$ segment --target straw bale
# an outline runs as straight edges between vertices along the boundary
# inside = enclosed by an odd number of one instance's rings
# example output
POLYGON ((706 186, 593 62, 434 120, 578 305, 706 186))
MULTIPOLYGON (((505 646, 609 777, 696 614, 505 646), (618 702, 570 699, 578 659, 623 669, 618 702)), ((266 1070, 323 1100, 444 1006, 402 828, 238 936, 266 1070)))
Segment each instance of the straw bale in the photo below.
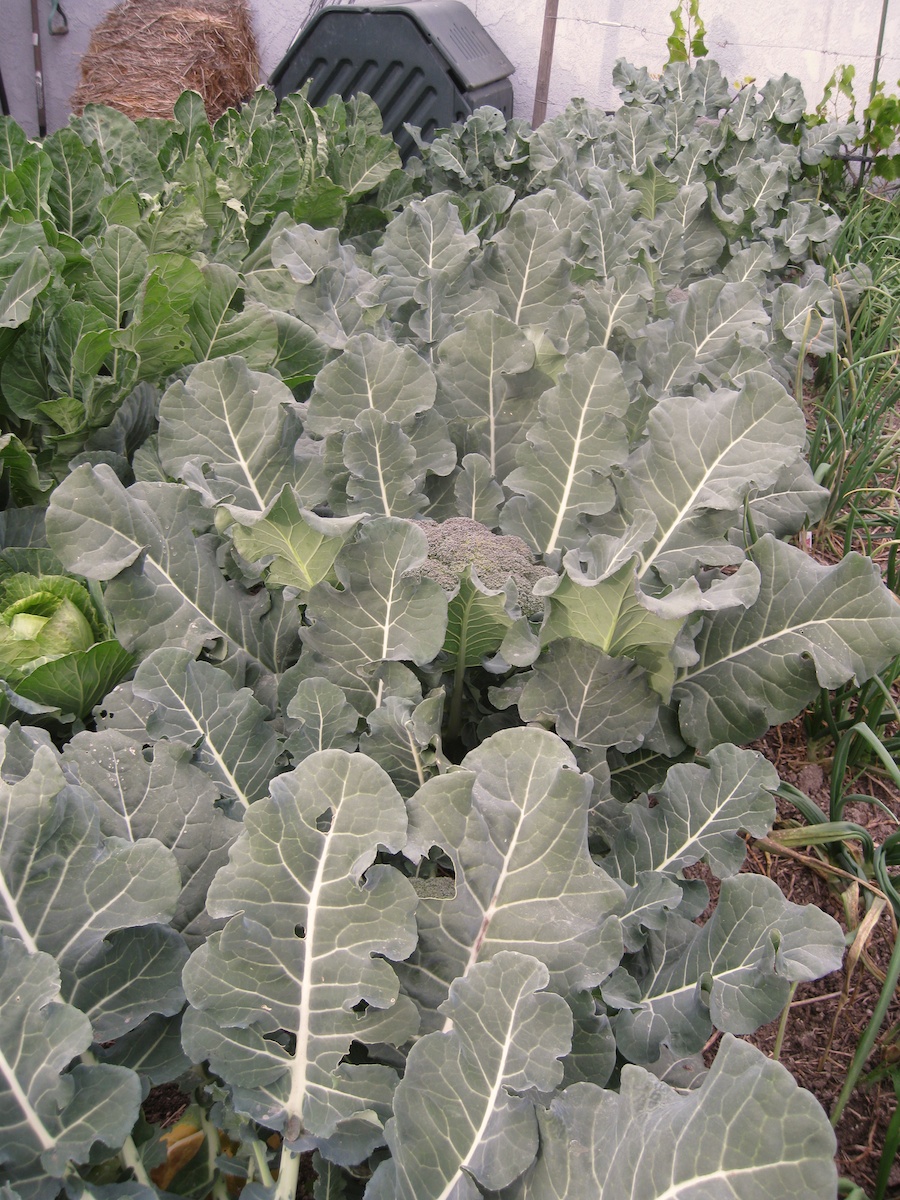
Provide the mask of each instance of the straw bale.
POLYGON ((246 0, 126 0, 107 15, 94 30, 81 65, 82 79, 72 98, 72 110, 79 114, 87 103, 110 105, 131 117, 172 117, 175 99, 188 88, 202 95, 211 121, 248 97, 257 85, 259 73, 258 53, 246 0))

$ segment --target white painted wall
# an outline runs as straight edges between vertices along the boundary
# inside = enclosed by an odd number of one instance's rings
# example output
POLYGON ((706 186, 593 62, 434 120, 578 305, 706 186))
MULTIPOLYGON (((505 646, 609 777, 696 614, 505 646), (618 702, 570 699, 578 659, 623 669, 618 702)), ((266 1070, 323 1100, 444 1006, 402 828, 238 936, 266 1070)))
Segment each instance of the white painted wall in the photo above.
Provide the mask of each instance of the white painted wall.
MULTIPOLYGON (((812 108, 836 64, 853 62, 857 69, 857 95, 866 96, 874 59, 883 0, 700 0, 710 52, 733 82, 752 75, 761 81, 786 72, 800 77, 812 108)), ((611 109, 618 103, 610 78, 614 61, 621 56, 659 72, 667 57, 665 41, 672 28, 669 13, 675 0, 560 0, 548 113, 557 112, 575 95, 611 109)), ((113 0, 63 0, 71 31, 63 37, 49 37, 46 26, 52 0, 39 0, 46 103, 50 131, 67 122, 69 97, 78 82, 78 65, 93 28, 113 4, 113 0)), ((531 118, 545 0, 464 0, 518 69, 513 79, 517 115, 531 118)), ((0 66, 13 116, 33 135, 37 132, 30 7, 26 0, 0 0, 0 66)), ((277 65, 297 30, 326 0, 251 0, 265 77, 277 65)), ((900 0, 891 0, 880 75, 894 91, 900 74, 900 0)))

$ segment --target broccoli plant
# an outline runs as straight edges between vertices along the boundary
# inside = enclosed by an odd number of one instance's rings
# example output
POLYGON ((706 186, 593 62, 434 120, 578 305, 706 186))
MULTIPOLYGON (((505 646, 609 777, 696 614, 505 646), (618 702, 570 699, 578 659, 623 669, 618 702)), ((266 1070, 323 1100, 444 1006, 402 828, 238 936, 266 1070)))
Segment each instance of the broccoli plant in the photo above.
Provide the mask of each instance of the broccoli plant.
POLYGON ((670 65, 659 80, 621 65, 625 104, 613 117, 580 104, 535 132, 482 111, 435 143, 425 167, 396 182, 407 199, 385 229, 342 239, 305 222, 277 224, 239 267, 241 287, 273 320, 280 352, 261 366, 234 355, 208 356, 166 388, 136 452, 90 451, 52 492, 45 522, 4 522, 6 554, 43 536, 64 567, 96 586, 136 670, 95 706, 93 723, 57 750, 39 729, 16 725, 3 735, 0 763, 0 1114, 12 1133, 0 1151, 0 1183, 27 1199, 243 1193, 247 1200, 295 1200, 303 1155, 310 1156, 317 1196, 414 1200, 605 1200, 774 1195, 816 1200, 835 1195, 834 1136, 826 1116, 781 1066, 737 1039, 777 1016, 795 984, 835 969, 844 950, 841 928, 821 911, 788 902, 771 880, 740 872, 748 834, 764 835, 774 819, 775 770, 745 743, 798 712, 821 688, 868 676, 900 651, 900 614, 872 562, 857 555, 820 566, 791 541, 825 501, 805 459, 805 419, 791 392, 807 357, 841 345, 843 312, 860 280, 825 269, 838 220, 811 195, 805 170, 841 142, 835 127, 792 138, 803 96, 788 78, 734 95, 712 63, 670 65), (190 1154, 136 1119, 143 1093, 173 1080, 197 1103, 190 1154), (709 892, 684 871, 701 860, 722 883, 713 917, 700 925, 709 892), (314 336, 322 365, 306 380, 285 347, 314 336), (715 1028, 726 1034, 709 1071, 701 1055, 715 1028))
POLYGON ((440 661, 452 677, 444 729, 446 739, 455 744, 461 737, 466 690, 471 684, 472 671, 487 664, 502 672, 504 666, 491 663, 515 623, 541 617, 544 604, 533 592, 540 578, 555 577, 551 569, 536 561, 531 549, 519 536, 498 534, 472 518, 452 517, 442 522, 420 522, 427 539, 427 558, 413 574, 436 581, 448 595, 447 632, 440 661))

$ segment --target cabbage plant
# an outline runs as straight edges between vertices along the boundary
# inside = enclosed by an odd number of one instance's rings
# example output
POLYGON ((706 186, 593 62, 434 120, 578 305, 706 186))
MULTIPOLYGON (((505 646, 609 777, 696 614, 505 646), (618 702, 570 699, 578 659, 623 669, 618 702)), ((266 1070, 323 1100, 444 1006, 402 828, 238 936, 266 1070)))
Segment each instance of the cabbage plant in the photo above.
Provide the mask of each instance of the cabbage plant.
POLYGON ((26 714, 68 722, 88 716, 94 706, 133 666, 133 656, 119 644, 100 606, 82 584, 67 575, 35 575, 19 571, 0 582, 0 682, 4 690, 2 714, 7 723, 26 714))
POLYGON ((321 348, 321 368, 307 385, 233 355, 207 356, 158 396, 158 426, 123 469, 102 450, 85 453, 49 499, 44 535, 65 568, 100 586, 118 637, 138 665, 60 750, 37 728, 13 725, 2 737, 0 1052, 0 1182, 24 1200, 242 1193, 249 1200, 293 1200, 306 1154, 318 1197, 421 1200, 610 1200, 835 1196, 834 1136, 826 1116, 783 1068, 740 1039, 779 1014, 793 987, 839 966, 844 935, 827 914, 788 902, 772 881, 741 872, 746 840, 772 827, 777 773, 747 742, 800 711, 819 688, 869 676, 900 651, 900 614, 872 562, 852 553, 835 566, 819 565, 791 540, 826 500, 805 462, 805 420, 791 393, 807 356, 841 343, 843 312, 861 281, 827 260, 838 220, 811 195, 805 169, 841 143, 840 129, 797 130, 803 96, 788 78, 734 95, 711 63, 670 66, 659 81, 620 67, 626 105, 613 117, 579 105, 534 133, 483 110, 439 141, 407 182, 420 190, 386 227, 346 240, 305 223, 278 226, 242 265, 244 293, 321 348), (147 1089, 175 1079, 198 1103, 191 1155, 137 1119, 147 1089), (701 861, 722 883, 714 915, 700 924, 709 892, 687 869, 701 861), (715 1029, 724 1033, 712 1067, 702 1057, 715 1029))

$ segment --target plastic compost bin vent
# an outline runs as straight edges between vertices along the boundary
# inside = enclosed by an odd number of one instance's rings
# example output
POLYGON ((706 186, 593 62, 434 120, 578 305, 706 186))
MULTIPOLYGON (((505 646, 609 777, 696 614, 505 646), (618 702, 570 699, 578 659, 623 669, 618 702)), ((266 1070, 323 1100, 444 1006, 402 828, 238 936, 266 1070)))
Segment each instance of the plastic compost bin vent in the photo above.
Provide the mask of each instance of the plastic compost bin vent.
POLYGON ((369 3, 353 6, 330 6, 320 11, 301 29, 268 82, 279 100, 310 82, 309 100, 318 107, 336 92, 346 99, 360 91, 374 98, 383 115, 384 130, 396 139, 404 161, 416 150, 405 124, 420 128, 425 139, 431 139, 437 129, 449 127, 483 105, 495 106, 509 119, 512 115, 513 94, 509 77, 515 68, 461 0, 409 0, 405 3, 369 3))

